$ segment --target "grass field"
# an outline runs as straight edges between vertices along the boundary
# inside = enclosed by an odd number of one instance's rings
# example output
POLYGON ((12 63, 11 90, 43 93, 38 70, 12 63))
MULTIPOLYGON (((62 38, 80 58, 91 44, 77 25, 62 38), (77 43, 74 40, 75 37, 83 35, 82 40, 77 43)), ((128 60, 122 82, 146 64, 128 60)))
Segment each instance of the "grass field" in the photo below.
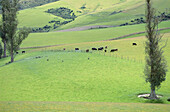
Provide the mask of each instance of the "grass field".
MULTIPOLYGON (((136 98, 136 95, 140 93, 149 93, 149 85, 145 83, 143 76, 144 58, 144 40, 141 38, 138 39, 118 40, 109 42, 95 43, 74 45, 70 46, 63 46, 59 48, 49 48, 45 50, 41 51, 34 52, 23 55, 21 54, 16 57, 17 62, 0 68, 1 90, 0 97, 1 101, 75 101, 98 102, 145 102, 145 100, 136 98), (118 48, 119 52, 114 55, 110 56, 108 52, 105 57, 102 52, 100 53, 95 52, 95 53, 61 52, 49 51, 47 50, 53 50, 63 48, 63 47, 72 49, 75 47, 80 47, 81 49, 85 49, 91 47, 93 47, 108 45, 109 48, 118 48), (135 47, 131 46, 131 42, 137 42, 139 46, 135 47), (34 58, 37 56, 43 56, 39 59, 34 58)), ((170 94, 169 83, 169 71, 167 75, 167 80, 162 84, 162 88, 157 93, 164 95, 163 101, 167 103, 165 98, 168 98, 170 94)), ((169 40, 168 45, 165 50, 165 56, 169 64, 170 61, 169 55, 169 40)), ((2 65, 10 60, 8 59, 2 59, 0 65, 2 65)), ((166 37, 169 38, 169 34, 167 34, 164 39, 166 40, 166 37)))
MULTIPOLYGON (((145 24, 141 24, 137 25, 133 25, 118 27, 102 29, 96 29, 83 31, 69 32, 58 32, 40 33, 34 33, 30 34, 28 38, 25 40, 21 46, 22 47, 29 47, 46 46, 50 45, 65 44, 77 43, 88 42, 99 41, 106 40, 114 38, 125 35, 138 32, 145 31, 145 24)), ((170 21, 165 21, 167 22, 162 22, 159 26, 159 28, 165 28, 170 26, 170 21)), ((169 30, 166 30, 166 32, 169 32, 169 30)))
MULTIPOLYGON (((136 33, 145 31, 145 24, 138 24, 119 27, 115 27, 100 29, 94 29, 82 31, 64 32, 32 33, 29 36, 22 44, 18 55, 15 56, 15 62, 11 64, 5 64, 10 61, 10 57, 0 59, 0 112, 11 112, 15 111, 24 112, 33 112, 40 111, 44 112, 67 111, 73 111, 84 112, 88 111, 99 112, 112 112, 110 111, 123 112, 125 111, 130 112, 169 112, 170 108, 170 104, 167 100, 170 96, 170 71, 167 72, 166 79, 162 84, 160 89, 156 90, 156 93, 163 96, 158 100, 150 100, 136 97, 142 93, 150 93, 150 85, 145 82, 144 73, 143 74, 145 63, 145 33, 139 34, 134 34, 136 33), (105 47, 107 46, 107 52, 101 51, 92 51, 91 48, 105 47), (126 37, 124 39, 110 40, 122 36, 126 37), (118 49, 118 51, 113 53, 110 52, 111 49, 118 49), (74 48, 80 48, 80 51, 75 51, 74 48), (137 43, 137 46, 132 46, 133 42, 137 43), (135 35, 127 36, 124 35, 133 34, 135 35), (89 53, 84 52, 89 49, 89 53), (25 54, 20 53, 25 50, 25 54), (63 48, 67 49, 64 52, 63 48)), ((50 23, 47 22, 55 19, 63 21, 62 18, 43 12, 51 8, 66 7, 74 10, 74 11, 78 17, 75 21, 56 29, 59 30, 82 26, 99 25, 117 25, 128 22, 132 19, 142 17, 144 16, 144 6, 145 4, 143 0, 90 0, 60 0, 60 1, 20 11, 18 17, 20 22, 19 26, 36 27, 41 27, 50 23), (122 10, 123 12, 118 14, 110 15, 112 12, 122 10), (79 8, 83 6, 87 7, 83 10, 79 8), (81 14, 76 11, 82 11, 81 14)), ((164 34, 162 42, 162 46, 166 41, 168 45, 164 49, 164 54, 167 61, 168 71, 170 68, 170 40, 170 29, 161 30, 161 34, 164 34)), ((169 8, 169 0, 154 0, 153 6, 164 12, 165 8, 169 8)), ((170 21, 164 21, 159 26, 159 28, 166 28, 170 27, 170 21)))
MULTIPOLYGON (((164 104, 139 104, 142 103, 153 103, 152 101, 144 99, 137 98, 137 94, 142 93, 150 93, 149 84, 146 84, 143 76, 144 60, 144 43, 145 39, 142 37, 138 38, 117 40, 112 41, 89 43, 67 45, 42 49, 29 49, 26 54, 19 54, 16 58, 16 62, 8 65, 2 66, 5 63, 9 61, 9 58, 1 59, 0 68, 0 83, 1 81, 0 90, 0 104, 1 110, 7 112, 12 110, 25 111, 25 112, 32 111, 50 111, 54 110, 61 111, 100 111, 98 110, 109 111, 139 111, 139 110, 148 112, 157 111, 163 111, 168 112, 170 103, 166 101, 170 94, 169 80, 170 76, 169 71, 167 74, 166 81, 162 83, 162 87, 156 92, 164 97, 156 102, 164 104), (93 47, 105 46, 108 45, 108 49, 115 48, 119 48, 118 52, 114 54, 99 52, 88 53, 76 52, 70 52, 73 48, 78 47, 82 50, 93 47), (132 42, 136 42, 139 46, 131 46, 132 42), (64 48, 68 49, 64 52, 60 50, 64 48), (114 102, 112 103, 102 103, 104 102, 114 102), (22 101, 30 101, 28 102, 20 102, 22 101), (39 56, 42 58, 35 58, 39 56), (102 102, 100 103, 93 103, 95 102, 102 102), (82 102, 88 102, 86 103, 80 103, 82 102)), ((169 65, 170 60, 169 55, 170 46, 169 41, 165 50, 165 56, 169 65)), ((170 37, 169 33, 164 35, 163 42, 170 37)))
MULTIPOLYGON (((55 19, 56 20, 62 20, 62 18, 55 16, 51 14, 45 13, 48 9, 53 8, 63 7, 67 7, 73 10, 78 17, 75 21, 65 25, 57 29, 66 29, 74 27, 84 26, 91 25, 119 25, 126 22, 130 22, 130 20, 135 18, 142 17, 144 16, 144 12, 145 12, 144 8, 144 4, 145 4, 143 0, 133 1, 135 0, 93 0, 93 2, 89 0, 82 0, 84 1, 76 0, 61 0, 56 2, 29 9, 23 10, 19 12, 19 25, 20 27, 24 26, 31 27, 42 27, 50 23, 48 23, 48 22, 55 19), (115 11, 119 11, 121 10, 124 12, 118 14, 110 15, 110 14, 115 11), (83 6, 84 4, 87 8, 83 10, 79 8, 83 6), (82 13, 78 13, 77 11, 82 11, 82 13)), ((159 11, 163 12, 167 9, 170 8, 168 4, 170 3, 169 0, 163 0, 159 1, 157 0, 153 0, 153 6, 156 7, 159 11), (159 3, 160 4, 162 5, 160 7, 159 3)))

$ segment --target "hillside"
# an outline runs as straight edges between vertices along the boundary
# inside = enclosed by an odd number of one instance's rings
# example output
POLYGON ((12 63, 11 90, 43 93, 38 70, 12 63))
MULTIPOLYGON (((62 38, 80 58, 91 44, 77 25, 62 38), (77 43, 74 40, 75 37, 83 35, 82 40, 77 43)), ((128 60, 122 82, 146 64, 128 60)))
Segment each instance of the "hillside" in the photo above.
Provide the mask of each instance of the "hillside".
MULTIPOLYGON (((138 1, 130 0, 92 0, 94 1, 88 0, 82 0, 84 1, 76 0, 62 0, 55 2, 44 5, 30 9, 23 10, 19 12, 19 18, 20 26, 34 27, 41 28, 47 25, 53 27, 54 23, 48 23, 51 21, 60 21, 60 24, 64 22, 68 24, 57 25, 56 23, 56 30, 66 29, 76 27, 94 25, 119 25, 125 23, 131 23, 131 19, 132 20, 139 18, 144 17, 144 11, 145 13, 144 6, 145 4, 143 0, 136 0, 138 1), (45 12, 51 9, 61 8, 59 7, 64 7, 68 8, 74 12, 74 13, 77 17, 74 21, 70 22, 67 22, 71 20, 61 18, 61 17, 45 12)), ((167 8, 168 10, 170 7, 168 4, 170 4, 170 0, 153 0, 153 6, 157 8, 160 12, 165 12, 167 8)))
MULTIPOLYGON (((39 6, 53 2, 60 1, 58 0, 19 0, 19 10, 27 9, 28 8, 32 8, 38 6, 39 6)), ((0 6, 0 13, 1 11, 1 4, 0 6)))
MULTIPOLYGON (((20 46, 19 50, 14 52, 14 62, 11 62, 11 53, 8 46, 7 57, 0 58, 0 112, 61 112, 134 112, 169 112, 170 108, 170 40, 170 13, 170 0, 153 0, 153 5, 159 12, 156 17, 163 16, 165 17, 158 27, 159 32, 162 37, 160 43, 155 43, 164 47, 161 55, 164 57, 167 63, 167 70, 165 80, 161 83, 161 87, 156 89, 156 93, 160 99, 148 99, 148 97, 138 97, 142 94, 150 94, 151 90, 150 83, 146 83, 144 69, 146 65, 146 23, 144 13, 145 15, 145 0, 20 0, 20 3, 23 4, 23 10, 20 10, 18 16, 19 24, 19 28, 24 26, 32 28, 32 31, 27 38, 24 39, 20 46)), ((17 36, 15 34, 14 42, 7 42, 15 45, 19 42, 16 36, 22 37, 17 31, 17 36)), ((159 70, 160 66, 153 66, 158 68, 159 70)), ((0 37, 0 43, 3 45, 0 37)), ((164 58, 160 58, 160 61, 164 58)))

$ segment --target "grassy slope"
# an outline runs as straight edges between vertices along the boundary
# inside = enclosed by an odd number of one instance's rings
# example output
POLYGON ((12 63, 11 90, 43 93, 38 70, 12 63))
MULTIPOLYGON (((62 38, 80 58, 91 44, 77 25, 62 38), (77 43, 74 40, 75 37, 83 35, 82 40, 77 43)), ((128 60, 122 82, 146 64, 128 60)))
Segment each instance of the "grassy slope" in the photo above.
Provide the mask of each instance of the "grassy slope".
MULTIPOLYGON (((46 25, 49 21, 54 19, 55 18, 57 17, 50 14, 43 12, 51 8, 64 7, 62 6, 67 7, 73 9, 76 14, 77 15, 76 11, 80 9, 79 8, 84 4, 82 1, 73 0, 75 1, 64 0, 60 0, 62 1, 56 1, 58 2, 51 3, 44 5, 38 7, 25 10, 20 11, 19 14, 19 18, 20 26, 38 27, 40 27, 46 25)), ((107 7, 109 3, 101 1, 104 7, 107 7)), ((97 0, 93 2, 94 3, 88 6, 90 6, 88 10, 91 11, 94 9, 90 9, 97 0)), ((90 0, 85 0, 89 3, 86 4, 90 4, 90 0)), ((118 0, 114 1, 113 3, 117 3, 118 0)), ((111 0, 107 0, 109 1, 111 0)))
MULTIPOLYGON (((20 11, 19 16, 19 18, 20 26, 37 27, 41 27, 47 24, 48 24, 49 21, 54 19, 54 17, 57 21, 58 19, 62 20, 62 19, 53 15, 43 12, 51 8, 55 8, 63 6, 66 7, 73 9, 77 16, 78 15, 80 16, 73 22, 63 26, 58 29, 65 29, 79 26, 94 25, 98 25, 96 24, 103 25, 118 25, 122 23, 129 22, 130 22, 130 20, 134 18, 141 17, 144 13, 144 1, 140 0, 137 1, 131 0, 122 1, 118 0, 103 0, 97 1, 99 0, 93 0, 93 2, 90 0, 81 1, 79 0, 71 0, 73 1, 67 0, 63 0, 56 2, 40 6, 41 7, 32 8, 20 11), (81 10, 80 7, 84 4, 86 4, 86 8, 82 15, 76 12, 77 11, 81 10), (109 15, 114 11, 121 11, 119 10, 124 10, 124 12, 122 13, 117 14, 113 15, 109 15)), ((161 11, 165 11, 165 8, 169 8, 169 0, 165 0, 157 1, 159 0, 154 0, 154 5, 157 9, 161 11), (161 6, 158 5, 161 4, 161 6)))
MULTIPOLYGON (((25 40, 21 46, 22 47, 30 47, 45 46, 50 45, 65 44, 76 43, 85 42, 89 42, 96 41, 105 40, 121 36, 137 32, 144 31, 145 25, 143 24, 139 24, 141 25, 135 25, 120 27, 111 28, 103 29, 98 29, 82 31, 74 32, 58 32, 40 33, 36 33, 30 34, 28 38, 25 40)), ((170 26, 170 21, 165 21, 167 22, 162 22, 159 27, 159 28, 163 28, 168 27, 170 26)), ((169 33, 169 30, 168 31, 169 33)))
MULTIPOLYGON (((147 102, 149 100, 139 99, 135 96, 140 93, 150 93, 149 84, 145 83, 143 76, 144 58, 144 39, 140 38, 139 39, 119 40, 108 42, 84 44, 69 46, 62 46, 68 48, 80 47, 81 49, 85 49, 89 47, 99 46, 103 46, 108 45, 109 49, 112 48, 118 48, 119 50, 117 56, 112 54, 110 58, 110 53, 104 54, 109 56, 104 56, 97 53, 75 53, 47 51, 48 49, 44 50, 46 51, 28 53, 24 55, 20 55, 16 57, 16 60, 22 60, 17 62, 0 68, 1 90, 0 97, 1 101, 68 101, 103 102, 147 102), (131 42, 137 42, 139 46, 135 47, 131 46, 131 42), (40 59, 35 59, 36 56, 44 56, 40 59), (87 60, 89 56, 90 60, 87 60)), ((162 102, 167 103, 166 99, 170 96, 170 86, 169 88, 170 82, 169 80, 170 76, 168 71, 166 81, 162 83, 162 86, 157 93, 163 95, 162 102)), ((170 61, 170 56, 169 52, 170 48, 170 43, 168 40, 168 45, 165 49, 165 55, 169 64, 170 61)), ((7 62, 10 58, 1 60, 1 64, 7 62)), ((165 36, 169 39, 169 33, 165 36)), ((164 37, 164 42, 166 39, 164 37)), ((170 69, 170 66, 167 68, 170 69)))

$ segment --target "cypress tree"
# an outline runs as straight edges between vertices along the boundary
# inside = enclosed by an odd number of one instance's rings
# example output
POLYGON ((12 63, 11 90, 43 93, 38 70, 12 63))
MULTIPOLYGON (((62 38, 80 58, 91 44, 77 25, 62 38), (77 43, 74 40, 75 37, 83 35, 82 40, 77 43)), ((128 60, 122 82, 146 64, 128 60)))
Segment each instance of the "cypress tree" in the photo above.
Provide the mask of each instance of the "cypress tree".
POLYGON ((144 72, 146 77, 146 82, 149 82, 151 90, 150 99, 157 99, 156 93, 155 90, 156 88, 160 88, 162 82, 165 81, 166 74, 167 70, 167 66, 166 61, 163 55, 164 52, 163 49, 166 45, 162 47, 161 48, 160 44, 162 37, 158 31, 158 25, 160 21, 159 18, 156 18, 155 13, 154 7, 153 9, 151 5, 151 0, 146 0, 146 33, 147 31, 146 37, 147 39, 145 48, 146 58, 146 64, 144 72))

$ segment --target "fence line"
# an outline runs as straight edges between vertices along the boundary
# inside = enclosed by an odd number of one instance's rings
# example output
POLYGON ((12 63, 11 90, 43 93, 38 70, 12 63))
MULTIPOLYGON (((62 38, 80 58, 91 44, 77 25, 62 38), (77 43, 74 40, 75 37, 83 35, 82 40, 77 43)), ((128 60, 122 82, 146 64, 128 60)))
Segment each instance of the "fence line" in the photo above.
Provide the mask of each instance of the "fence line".
POLYGON ((48 51, 57 52, 70 52, 83 53, 91 53, 100 55, 112 57, 121 59, 122 60, 126 60, 132 62, 140 63, 144 63, 145 62, 141 59, 137 59, 133 57, 132 59, 132 57, 120 55, 114 54, 114 51, 113 53, 109 52, 110 53, 106 52, 108 53, 97 51, 92 51, 86 52, 86 50, 76 50, 78 51, 74 50, 50 50, 48 51))

